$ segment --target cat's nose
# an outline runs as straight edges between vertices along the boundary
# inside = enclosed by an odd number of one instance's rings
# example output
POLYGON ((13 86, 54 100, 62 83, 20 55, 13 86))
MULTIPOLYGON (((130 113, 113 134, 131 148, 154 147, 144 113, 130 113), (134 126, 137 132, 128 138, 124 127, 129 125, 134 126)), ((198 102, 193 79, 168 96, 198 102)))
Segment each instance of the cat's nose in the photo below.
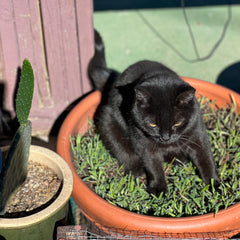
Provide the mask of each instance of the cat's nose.
POLYGON ((161 136, 162 140, 166 142, 169 141, 170 137, 170 134, 168 133, 163 133, 161 136))

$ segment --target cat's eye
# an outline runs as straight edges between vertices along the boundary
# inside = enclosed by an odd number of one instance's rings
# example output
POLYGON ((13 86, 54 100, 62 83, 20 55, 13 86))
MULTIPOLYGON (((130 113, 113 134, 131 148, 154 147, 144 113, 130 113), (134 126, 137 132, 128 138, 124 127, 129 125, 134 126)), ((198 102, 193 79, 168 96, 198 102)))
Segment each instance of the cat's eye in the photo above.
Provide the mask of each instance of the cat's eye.
POLYGON ((174 127, 178 127, 178 126, 182 125, 182 122, 180 121, 176 123, 175 122, 174 127))
POLYGON ((157 126, 157 125, 153 123, 149 123, 149 126, 153 127, 153 128, 157 126))

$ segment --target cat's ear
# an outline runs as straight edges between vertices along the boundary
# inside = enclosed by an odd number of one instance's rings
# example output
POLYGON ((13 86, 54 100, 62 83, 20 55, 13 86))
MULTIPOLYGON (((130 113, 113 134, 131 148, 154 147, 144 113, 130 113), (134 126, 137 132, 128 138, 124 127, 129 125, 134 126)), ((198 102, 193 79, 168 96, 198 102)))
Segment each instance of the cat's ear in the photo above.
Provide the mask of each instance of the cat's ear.
POLYGON ((195 95, 195 91, 196 91, 195 89, 191 87, 191 88, 185 91, 178 95, 177 100, 177 104, 180 106, 186 105, 190 103, 194 99, 195 95))
POLYGON ((135 90, 135 97, 137 101, 143 104, 146 104, 148 101, 150 97, 148 93, 145 91, 141 89, 137 88, 133 89, 135 90))

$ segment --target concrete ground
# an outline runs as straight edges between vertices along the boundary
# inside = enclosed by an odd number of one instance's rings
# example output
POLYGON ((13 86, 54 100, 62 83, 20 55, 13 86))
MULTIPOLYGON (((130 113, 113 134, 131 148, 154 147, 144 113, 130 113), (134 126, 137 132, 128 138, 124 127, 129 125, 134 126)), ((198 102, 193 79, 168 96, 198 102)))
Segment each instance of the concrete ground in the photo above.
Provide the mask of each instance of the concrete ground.
POLYGON ((121 71, 134 62, 145 59, 153 60, 161 62, 175 71, 180 75, 196 78, 212 82, 216 82, 229 87, 240 93, 240 4, 226 5, 190 7, 156 8, 147 8, 120 10, 103 10, 94 12, 94 26, 101 34, 105 42, 106 54, 108 66, 114 69, 121 71))

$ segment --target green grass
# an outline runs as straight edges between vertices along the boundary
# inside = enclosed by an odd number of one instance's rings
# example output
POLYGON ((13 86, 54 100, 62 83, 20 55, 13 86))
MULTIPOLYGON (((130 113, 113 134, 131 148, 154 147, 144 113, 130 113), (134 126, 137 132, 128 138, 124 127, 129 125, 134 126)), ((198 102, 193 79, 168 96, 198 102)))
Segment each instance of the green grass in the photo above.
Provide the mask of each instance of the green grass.
POLYGON ((104 147, 100 139, 99 135, 94 132, 92 127, 86 136, 79 136, 71 137, 72 148, 75 158, 78 173, 85 182, 99 195, 112 204, 117 206, 137 213, 149 215, 175 217, 198 215, 212 212, 217 214, 218 211, 239 202, 240 198, 240 116, 234 112, 235 108, 235 104, 226 108, 216 110, 213 107, 214 103, 207 101, 204 97, 200 101, 203 114, 203 118, 207 126, 213 154, 221 179, 221 184, 219 188, 215 190, 213 184, 205 185, 201 178, 197 175, 195 166, 190 162, 186 164, 177 159, 173 159, 171 164, 165 164, 165 171, 168 187, 168 193, 157 196, 150 194, 146 191, 146 182, 144 178, 136 178, 130 174, 124 175, 123 165, 119 167, 116 159, 112 158, 108 151, 104 147))

